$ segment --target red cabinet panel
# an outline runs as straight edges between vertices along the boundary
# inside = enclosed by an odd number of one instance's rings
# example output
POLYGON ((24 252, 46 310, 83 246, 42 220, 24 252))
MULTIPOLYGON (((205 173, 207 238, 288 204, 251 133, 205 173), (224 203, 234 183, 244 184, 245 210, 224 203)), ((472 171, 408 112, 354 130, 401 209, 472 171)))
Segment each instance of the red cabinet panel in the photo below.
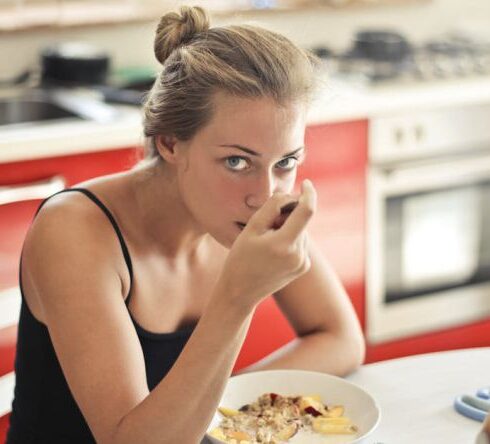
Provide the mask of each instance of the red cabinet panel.
POLYGON ((7 430, 9 425, 9 422, 10 414, 9 414, 2 417, 0 417, 0 439, 2 439, 6 437, 7 430))
POLYGON ((318 195, 318 209, 311 223, 310 232, 312 238, 324 253, 338 274, 352 301, 357 314, 363 325, 364 321, 365 242, 366 186, 366 170, 368 146, 368 120, 355 121, 313 126, 307 128, 306 138, 307 158, 298 175, 298 182, 305 178, 309 178, 314 182, 318 195))
POLYGON ((484 321, 456 328, 449 329, 382 344, 374 346, 368 346, 366 358, 366 363, 418 354, 465 348, 478 347, 490 347, 490 320, 484 321))
POLYGON ((333 177, 340 178, 346 175, 353 175, 364 174, 367 162, 368 120, 355 121, 316 125, 307 127, 305 141, 307 158, 305 162, 299 169, 299 178, 306 177, 317 179, 337 180, 333 177))
POLYGON ((15 346, 17 338, 17 325, 13 325, 11 326, 0 329, 0 377, 12 371, 14 366, 15 350, 15 346))

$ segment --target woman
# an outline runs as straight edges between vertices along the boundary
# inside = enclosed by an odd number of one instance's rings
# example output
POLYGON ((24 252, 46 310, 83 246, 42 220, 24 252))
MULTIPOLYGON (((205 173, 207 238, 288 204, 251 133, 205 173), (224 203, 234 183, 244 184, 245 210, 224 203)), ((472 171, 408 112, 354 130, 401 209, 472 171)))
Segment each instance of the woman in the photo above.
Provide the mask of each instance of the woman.
POLYGON ((303 183, 300 198, 291 196, 298 166, 304 156, 305 109, 313 87, 313 60, 281 35, 251 26, 210 27, 203 9, 183 7, 180 12, 166 14, 158 25, 154 51, 163 68, 145 103, 144 128, 148 151, 147 161, 134 170, 89 181, 52 197, 42 205, 24 242, 20 280, 23 294, 16 365, 17 382, 7 443, 172 443, 199 443, 214 413, 245 336, 256 305, 272 293, 299 336, 297 340, 251 368, 255 369, 300 368, 339 374, 350 372, 363 361, 364 348, 361 330, 345 292, 315 247, 307 242, 306 227, 315 210, 315 192, 309 180, 303 183), (282 207, 295 201, 299 203, 286 220, 280 214, 282 207))

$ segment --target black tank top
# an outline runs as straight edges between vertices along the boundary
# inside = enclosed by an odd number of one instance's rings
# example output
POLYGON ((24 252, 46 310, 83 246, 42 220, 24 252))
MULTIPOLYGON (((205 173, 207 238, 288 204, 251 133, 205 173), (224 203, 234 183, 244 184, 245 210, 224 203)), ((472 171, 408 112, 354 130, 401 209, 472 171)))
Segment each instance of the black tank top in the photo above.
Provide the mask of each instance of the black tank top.
MULTIPOLYGON (((22 278, 19 272, 19 280, 22 299, 18 329, 18 334, 15 364, 16 381, 10 421, 6 444, 70 444, 95 443, 94 438, 71 393, 57 358, 46 326, 34 317, 25 301, 22 285, 22 278)), ((155 333, 147 331, 137 324, 131 315, 143 352, 146 369, 146 376, 149 390, 153 389, 167 373, 175 362, 193 331, 193 326, 171 333, 155 333)), ((98 205, 108 218, 114 229, 119 240, 124 258, 129 271, 131 284, 133 277, 130 255, 122 234, 114 218, 108 209, 91 191, 81 188, 71 188, 60 192, 81 192, 98 205)), ((131 295, 131 286, 125 302, 128 306, 131 295)), ((37 214, 48 198, 42 202, 36 213, 37 214)))

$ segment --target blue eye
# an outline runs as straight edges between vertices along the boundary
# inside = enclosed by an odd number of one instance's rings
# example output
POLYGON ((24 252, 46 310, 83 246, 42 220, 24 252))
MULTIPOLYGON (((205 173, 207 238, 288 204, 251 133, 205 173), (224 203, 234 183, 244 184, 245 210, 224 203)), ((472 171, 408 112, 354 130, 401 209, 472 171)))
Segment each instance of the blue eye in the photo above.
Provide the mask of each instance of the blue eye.
POLYGON ((276 164, 279 168, 286 170, 292 170, 296 165, 298 161, 298 159, 294 157, 290 157, 283 159, 276 164))
MULTIPOLYGON (((244 171, 250 168, 250 162, 247 158, 240 156, 231 156, 224 159, 226 164, 227 168, 233 171, 244 171)), ((297 166, 298 162, 298 158, 292 156, 280 160, 276 165, 276 167, 284 171, 291 171, 297 166)))
POLYGON ((225 159, 228 168, 235 171, 241 171, 247 168, 248 167, 248 163, 247 159, 244 158, 239 156, 232 156, 225 159))

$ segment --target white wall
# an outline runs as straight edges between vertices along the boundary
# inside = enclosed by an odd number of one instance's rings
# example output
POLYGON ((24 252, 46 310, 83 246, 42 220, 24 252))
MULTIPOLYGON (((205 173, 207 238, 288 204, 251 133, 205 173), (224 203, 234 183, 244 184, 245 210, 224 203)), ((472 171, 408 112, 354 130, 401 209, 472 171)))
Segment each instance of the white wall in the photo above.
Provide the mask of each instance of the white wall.
MULTIPOLYGON (((338 49, 348 46, 350 37, 356 29, 372 26, 393 28, 403 32, 414 41, 422 40, 455 28, 463 27, 479 34, 490 33, 490 0, 434 0, 423 3, 415 3, 405 6, 364 7, 355 9, 339 10, 324 9, 313 11, 270 13, 214 20, 212 24, 238 23, 244 20, 257 22, 272 29, 283 33, 298 43, 307 47, 323 43, 338 49)), ((94 43, 110 51, 113 56, 113 67, 154 64, 152 48, 155 23, 142 23, 69 29, 60 29, 6 33, 0 33, 0 78, 9 77, 28 67, 36 64, 38 50, 49 43, 65 40, 80 40, 94 43)))

